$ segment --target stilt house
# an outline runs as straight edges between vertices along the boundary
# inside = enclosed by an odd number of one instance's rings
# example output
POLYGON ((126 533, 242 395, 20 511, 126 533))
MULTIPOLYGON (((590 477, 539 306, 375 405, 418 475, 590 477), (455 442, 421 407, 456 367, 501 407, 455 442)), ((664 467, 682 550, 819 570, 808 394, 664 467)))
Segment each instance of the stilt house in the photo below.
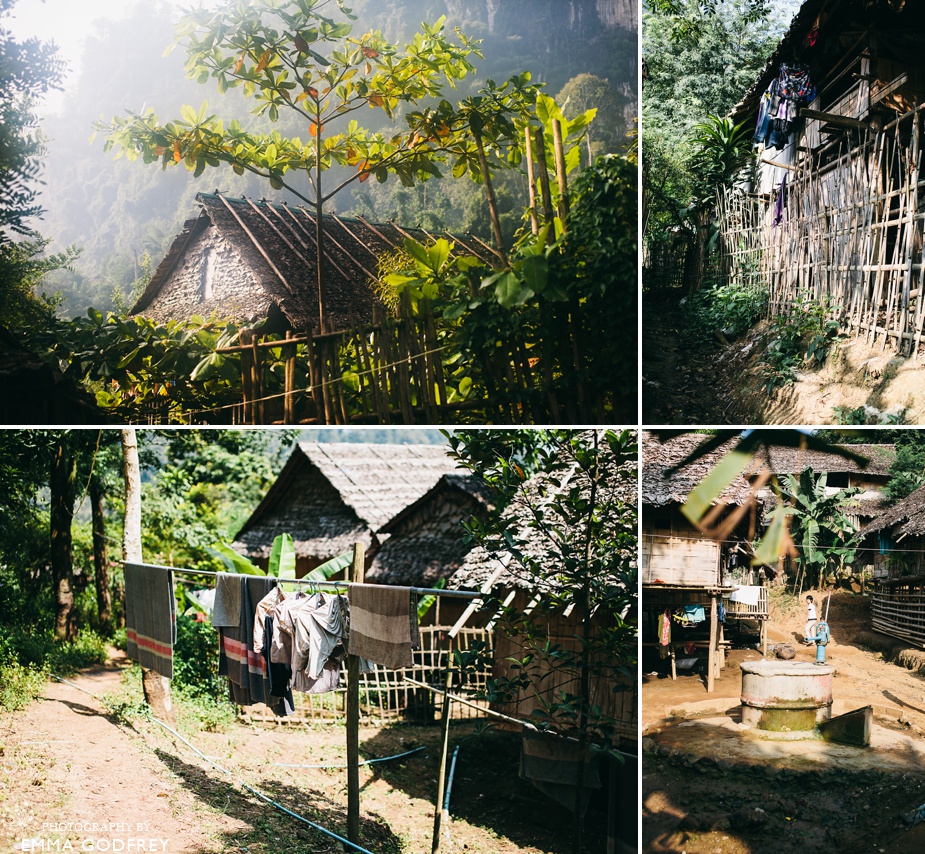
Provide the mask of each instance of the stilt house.
POLYGON ((759 172, 753 183, 728 190, 719 202, 719 222, 725 253, 725 271, 733 280, 758 282, 769 287, 772 313, 784 313, 801 298, 825 302, 854 335, 905 355, 919 352, 925 330, 925 270, 922 235, 923 111, 925 104, 925 61, 921 48, 925 34, 925 5, 911 0, 805 0, 763 72, 734 108, 733 119, 755 130, 759 172))
POLYGON ((875 554, 875 575, 877 584, 871 599, 872 625, 874 629, 925 649, 925 545, 925 485, 877 516, 862 530, 875 554))
POLYGON ((366 546, 368 567, 382 542, 378 530, 426 492, 444 475, 455 470, 455 462, 448 457, 443 446, 304 442, 297 445, 276 481, 237 535, 234 547, 260 565, 267 566, 274 537, 285 532, 292 535, 297 557, 297 575, 301 577, 322 563, 351 549, 354 543, 361 542, 366 546))
POLYGON ((806 469, 827 473, 827 493, 854 486, 860 490, 853 508, 854 521, 859 529, 886 506, 882 493, 895 452, 892 445, 851 445, 851 450, 869 459, 865 468, 838 455, 776 446, 756 456, 716 499, 717 514, 712 523, 713 530, 740 507, 751 506, 719 541, 690 522, 681 511, 690 494, 735 444, 734 440, 691 463, 672 471, 706 439, 703 435, 685 434, 660 443, 652 434, 644 434, 642 454, 642 533, 641 556, 643 611, 643 648, 657 648, 670 659, 673 676, 680 649, 707 650, 706 690, 710 691, 724 664, 725 630, 719 618, 724 612, 726 621, 757 621, 762 644, 766 639, 768 596, 765 581, 779 570, 774 567, 752 568, 752 542, 760 536, 765 526, 765 513, 776 501, 760 472, 798 475, 806 469), (659 634, 660 616, 668 613, 673 622, 667 649, 659 634))

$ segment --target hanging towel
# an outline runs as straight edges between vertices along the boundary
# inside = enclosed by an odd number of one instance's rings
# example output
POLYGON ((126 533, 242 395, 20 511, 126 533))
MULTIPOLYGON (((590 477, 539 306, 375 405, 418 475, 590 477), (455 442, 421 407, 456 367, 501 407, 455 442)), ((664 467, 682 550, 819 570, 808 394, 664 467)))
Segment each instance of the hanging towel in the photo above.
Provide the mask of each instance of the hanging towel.
POLYGON ((351 584, 348 594, 350 611, 348 649, 350 653, 364 657, 370 661, 393 669, 410 666, 413 662, 412 650, 420 647, 416 600, 410 588, 385 585, 351 584))
POLYGON ((269 690, 267 666, 261 653, 252 650, 256 604, 270 592, 277 582, 273 577, 241 575, 232 577, 239 587, 240 612, 236 625, 221 627, 219 634, 220 640, 219 674, 227 676, 231 684, 231 695, 236 704, 246 706, 256 703, 266 703, 276 715, 284 714, 282 699, 273 697, 269 690))
POLYGON ((173 647, 176 637, 176 605, 173 592, 173 574, 169 570, 157 567, 142 567, 127 562, 124 567, 126 646, 127 655, 147 669, 153 670, 168 678, 173 678, 173 647))
MULTIPOLYGON (((531 781, 535 787, 571 810, 575 811, 576 789, 575 785, 581 756, 576 741, 549 733, 538 732, 525 727, 522 731, 522 749, 520 769, 520 777, 531 781)), ((599 789, 601 784, 598 768, 598 757, 586 751, 583 773, 583 795, 580 809, 582 816, 587 808, 593 789, 599 789)))
POLYGON ((238 626, 241 614, 242 579, 245 577, 241 575, 219 572, 216 581, 215 596, 212 617, 212 625, 217 628, 238 626))

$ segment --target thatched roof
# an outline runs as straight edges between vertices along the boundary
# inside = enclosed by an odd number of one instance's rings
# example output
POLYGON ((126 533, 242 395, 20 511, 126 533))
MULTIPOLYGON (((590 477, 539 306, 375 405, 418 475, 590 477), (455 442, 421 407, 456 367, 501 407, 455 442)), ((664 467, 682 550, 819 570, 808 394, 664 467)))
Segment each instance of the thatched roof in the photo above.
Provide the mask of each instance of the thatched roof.
MULTIPOLYGON (((643 435, 642 462, 642 495, 644 504, 658 506, 685 502, 688 496, 723 456, 735 446, 737 440, 731 439, 712 452, 666 476, 666 471, 680 462, 710 437, 699 434, 682 434, 661 443, 651 432, 643 435)), ((727 504, 740 504, 747 500, 750 490, 749 479, 767 462, 775 474, 798 474, 810 467, 815 472, 862 474, 872 480, 887 479, 896 448, 892 445, 859 444, 847 446, 850 450, 867 458, 869 463, 864 467, 837 454, 795 448, 775 446, 757 453, 753 460, 722 494, 719 500, 727 504)), ((877 500, 872 499, 865 504, 867 512, 876 512, 881 506, 877 500)))
POLYGON ((900 537, 910 535, 918 536, 925 534, 925 486, 922 486, 890 508, 879 514, 864 527, 860 532, 862 536, 884 530, 892 530, 894 537, 900 537))
POLYGON ((237 535, 234 547, 251 557, 264 558, 269 556, 274 537, 284 532, 292 535, 298 556, 327 559, 350 549, 356 541, 369 546, 374 543, 374 532, 423 494, 443 475, 453 471, 455 464, 447 455, 445 446, 305 442, 298 444, 273 486, 237 535))
POLYGON ((903 57, 910 55, 918 58, 916 40, 920 41, 923 23, 922 3, 909 0, 805 0, 761 73, 731 112, 736 123, 757 112, 759 100, 777 74, 781 63, 799 61, 809 66, 813 80, 818 82, 836 63, 840 62, 860 34, 870 30, 879 30, 884 37, 880 39, 880 49, 887 57, 892 51, 903 57), (814 26, 818 26, 818 36, 814 45, 810 45, 807 37, 814 26))
MULTIPOLYGON (((554 476, 542 472, 532 477, 525 486, 524 494, 516 497, 502 515, 528 559, 547 560, 550 550, 545 534, 529 524, 534 520, 531 506, 545 507, 551 504, 551 496, 567 487, 579 469, 576 463, 566 475, 558 471, 554 476)), ((494 552, 478 545, 466 555, 460 567, 452 576, 449 583, 452 588, 479 590, 503 564, 508 566, 492 585, 492 589, 517 588, 538 593, 555 587, 556 565, 550 565, 548 569, 548 584, 519 569, 517 563, 503 546, 494 552)), ((637 500, 637 466, 633 463, 621 467, 607 464, 613 458, 605 442, 601 444, 602 475, 599 485, 599 496, 612 495, 624 504, 624 513, 618 518, 612 517, 609 521, 615 528, 628 523, 635 529, 637 500)), ((555 516, 547 516, 547 522, 559 530, 551 536, 563 537, 567 540, 574 538, 579 529, 572 529, 561 519, 555 516)), ((634 568, 637 563, 636 548, 624 553, 624 557, 634 568)), ((587 494, 587 483, 579 482, 583 494, 587 494)))
POLYGON ((21 426, 80 425, 97 425, 113 423, 112 418, 97 407, 94 398, 60 371, 20 344, 10 332, 0 326, 0 424, 21 426))
POLYGON ((465 541, 463 524, 477 515, 483 515, 492 504, 492 497, 488 489, 474 476, 460 474, 447 474, 414 503, 408 506, 378 531, 389 536, 378 551, 366 576, 368 582, 413 586, 432 586, 442 578, 447 579, 457 570, 473 546, 465 541))
MULTIPOLYGON (((196 195, 202 210, 199 218, 186 223, 131 312, 162 320, 214 313, 244 322, 267 317, 272 308, 282 313, 292 328, 303 329, 309 324, 318 329, 318 295, 314 214, 306 208, 229 196, 217 193, 196 195), (233 296, 204 302, 157 299, 186 261, 187 253, 208 230, 211 243, 232 250, 221 254, 225 262, 242 266, 242 276, 252 283, 245 293, 238 287, 233 296)), ((404 228, 393 223, 375 224, 366 220, 324 215, 326 288, 325 303, 326 321, 331 328, 341 329, 371 321, 374 307, 380 304, 370 282, 376 279, 378 258, 402 245, 406 236, 427 244, 432 236, 422 229, 404 228)), ((471 236, 446 235, 456 246, 456 252, 493 260, 493 251, 471 236)), ((198 268, 187 276, 198 276, 198 268)))

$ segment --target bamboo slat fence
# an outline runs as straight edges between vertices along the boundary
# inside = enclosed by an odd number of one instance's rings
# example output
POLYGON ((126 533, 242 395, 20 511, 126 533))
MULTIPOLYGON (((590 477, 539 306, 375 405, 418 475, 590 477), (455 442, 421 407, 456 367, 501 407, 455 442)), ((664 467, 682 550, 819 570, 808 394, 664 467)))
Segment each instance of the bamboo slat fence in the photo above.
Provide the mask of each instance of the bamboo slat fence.
MULTIPOLYGON (((405 676, 441 688, 443 683, 448 626, 420 626, 421 649, 413 651, 414 666, 398 670, 377 669, 360 677, 360 724, 376 726, 402 721, 433 723, 439 716, 439 705, 430 691, 412 685, 406 681, 405 676)), ((277 718, 264 706, 258 705, 242 710, 240 717, 244 721, 300 726, 317 722, 340 723, 345 722, 346 672, 342 670, 342 687, 334 692, 316 695, 295 693, 296 713, 286 718, 277 718)), ((475 641, 482 641, 491 649, 492 633, 484 628, 462 628, 454 640, 455 649, 468 650, 475 641)), ((453 717, 463 719, 478 718, 482 716, 478 709, 457 703, 452 706, 453 717)), ((468 690, 478 690, 485 687, 489 674, 486 669, 475 673, 466 684, 468 690)), ((488 704, 476 701, 475 706, 488 704)))
POLYGON ((871 600, 872 626, 875 630, 910 643, 921 648, 925 648, 925 580, 921 575, 907 581, 880 586, 874 593, 871 600))
POLYGON ((882 130, 849 130, 808 155, 786 174, 786 201, 782 221, 775 225, 775 200, 743 193, 740 189, 727 189, 718 196, 718 217, 727 279, 768 286, 770 316, 789 313, 807 299, 823 303, 848 331, 885 351, 888 346, 901 355, 919 357, 925 325, 923 222, 922 119, 925 106, 920 106, 886 125, 882 130))

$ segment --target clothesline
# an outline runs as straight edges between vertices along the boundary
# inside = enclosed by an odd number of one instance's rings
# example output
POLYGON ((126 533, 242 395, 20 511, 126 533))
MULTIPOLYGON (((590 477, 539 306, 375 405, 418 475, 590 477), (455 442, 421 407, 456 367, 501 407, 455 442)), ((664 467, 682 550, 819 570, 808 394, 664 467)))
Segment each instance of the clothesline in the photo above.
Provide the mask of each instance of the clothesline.
MULTIPOLYGON (((130 561, 123 561, 123 564, 133 566, 143 570, 148 569, 168 570, 176 574, 195 576, 217 577, 220 573, 213 571, 203 571, 130 561)), ((451 590, 439 588, 430 588, 410 587, 409 591, 417 595, 424 595, 445 596, 453 598, 476 599, 482 594, 473 591, 451 590)), ((354 582, 342 581, 318 581, 306 579, 286 578, 275 578, 279 584, 299 584, 321 589, 338 589, 349 588, 354 582)))

